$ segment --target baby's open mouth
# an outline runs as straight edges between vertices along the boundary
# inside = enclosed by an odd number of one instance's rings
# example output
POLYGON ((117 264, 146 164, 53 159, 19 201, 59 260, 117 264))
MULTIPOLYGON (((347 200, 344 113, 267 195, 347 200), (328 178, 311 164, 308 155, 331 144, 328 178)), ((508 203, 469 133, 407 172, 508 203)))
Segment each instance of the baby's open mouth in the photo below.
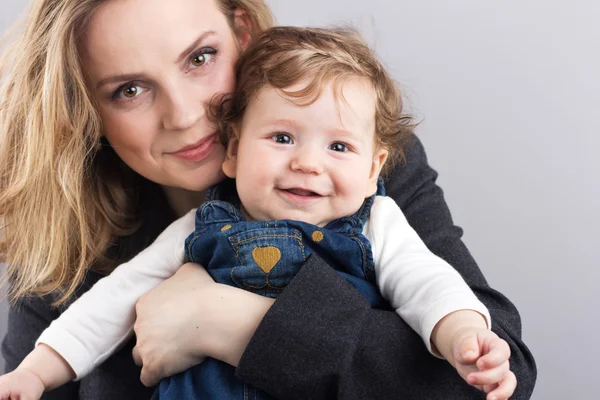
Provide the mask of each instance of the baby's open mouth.
POLYGON ((310 197, 320 197, 320 194, 317 193, 309 190, 296 188, 292 188, 288 189, 281 189, 284 191, 297 196, 310 197))

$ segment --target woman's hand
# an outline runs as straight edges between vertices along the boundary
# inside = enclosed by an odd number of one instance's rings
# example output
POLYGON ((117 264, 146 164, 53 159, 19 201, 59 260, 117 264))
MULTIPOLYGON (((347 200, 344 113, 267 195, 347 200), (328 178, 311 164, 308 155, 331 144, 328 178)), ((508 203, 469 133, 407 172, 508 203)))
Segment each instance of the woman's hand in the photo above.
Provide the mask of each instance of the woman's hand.
POLYGON ((200 363, 208 356, 212 357, 236 366, 250 339, 274 300, 263 297, 237 288, 215 283, 204 268, 196 264, 188 263, 181 267, 175 275, 162 283, 142 297, 136 305, 137 318, 134 329, 138 341, 133 351, 135 363, 142 366, 141 381, 145 386, 153 386, 162 378, 173 375, 200 363))

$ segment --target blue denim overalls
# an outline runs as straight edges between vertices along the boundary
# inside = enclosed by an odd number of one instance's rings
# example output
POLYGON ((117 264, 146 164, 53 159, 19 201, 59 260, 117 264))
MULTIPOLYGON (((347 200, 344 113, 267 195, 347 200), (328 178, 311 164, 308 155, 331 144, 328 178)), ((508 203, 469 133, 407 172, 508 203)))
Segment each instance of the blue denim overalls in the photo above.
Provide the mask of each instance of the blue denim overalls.
MULTIPOLYGON (((375 308, 388 308, 387 304, 376 287, 374 265, 370 244, 362 232, 363 226, 369 215, 375 196, 368 198, 354 215, 329 222, 324 228, 302 222, 289 220, 248 222, 240 211, 234 181, 229 180, 209 190, 207 201, 198 208, 196 215, 196 229, 185 241, 187 260, 203 265, 216 282, 242 288, 255 293, 274 298, 279 295, 298 272, 312 252, 316 253, 360 291, 375 308)), ((235 376, 235 367, 208 357, 204 362, 179 374, 162 380, 159 387, 154 394, 153 399, 216 399, 220 400, 271 399, 266 393, 258 391, 235 376)), ((377 192, 381 195, 384 190, 381 181, 377 192)))

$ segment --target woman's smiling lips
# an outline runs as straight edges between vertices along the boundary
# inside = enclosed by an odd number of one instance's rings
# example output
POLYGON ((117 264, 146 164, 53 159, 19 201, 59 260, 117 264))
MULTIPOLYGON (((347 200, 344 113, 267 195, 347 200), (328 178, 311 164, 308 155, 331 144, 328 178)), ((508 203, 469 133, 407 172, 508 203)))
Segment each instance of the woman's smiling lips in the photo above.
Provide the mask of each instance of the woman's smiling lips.
POLYGON ((195 162, 199 162, 203 160, 209 156, 212 151, 217 138, 217 133, 215 133, 210 136, 202 139, 195 143, 191 145, 186 146, 175 152, 166 153, 180 159, 187 161, 195 162))

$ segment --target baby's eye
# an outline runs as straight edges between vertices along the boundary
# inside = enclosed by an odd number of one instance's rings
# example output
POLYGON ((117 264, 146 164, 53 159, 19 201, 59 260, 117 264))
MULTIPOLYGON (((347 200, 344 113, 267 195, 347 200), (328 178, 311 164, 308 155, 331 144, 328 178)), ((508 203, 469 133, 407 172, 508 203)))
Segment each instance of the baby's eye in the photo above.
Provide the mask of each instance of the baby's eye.
POLYGON ((272 138, 276 143, 285 144, 292 144, 293 142, 291 138, 288 134, 280 133, 272 136, 272 138))
POLYGON ((329 147, 329 149, 337 152, 344 152, 348 151, 348 147, 344 144, 339 142, 338 142, 331 144, 329 147))

